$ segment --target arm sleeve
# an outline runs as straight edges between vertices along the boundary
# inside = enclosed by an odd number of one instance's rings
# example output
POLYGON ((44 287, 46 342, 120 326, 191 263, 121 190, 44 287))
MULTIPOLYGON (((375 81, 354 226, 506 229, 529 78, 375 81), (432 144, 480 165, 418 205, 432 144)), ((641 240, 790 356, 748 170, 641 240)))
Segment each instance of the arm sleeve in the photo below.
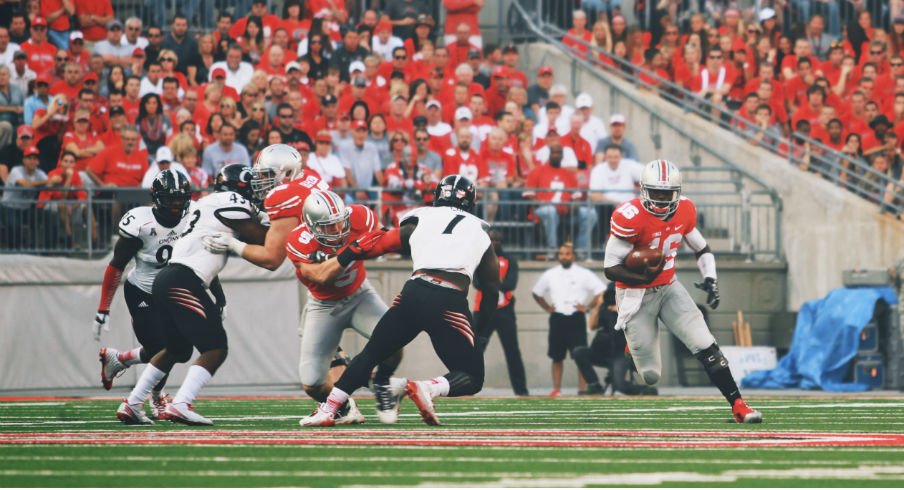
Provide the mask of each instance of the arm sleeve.
POLYGON ((123 272, 123 270, 112 265, 108 265, 105 272, 103 280, 101 298, 97 310, 100 312, 109 313, 111 304, 120 283, 123 272))
POLYGON ((707 245, 706 241, 701 232, 696 228, 695 228, 685 235, 684 239, 694 252, 699 252, 704 249, 707 245))
POLYGON ((625 259, 633 248, 633 244, 626 240, 619 238, 616 236, 610 236, 606 246, 604 264, 604 268, 607 268, 623 264, 625 259))

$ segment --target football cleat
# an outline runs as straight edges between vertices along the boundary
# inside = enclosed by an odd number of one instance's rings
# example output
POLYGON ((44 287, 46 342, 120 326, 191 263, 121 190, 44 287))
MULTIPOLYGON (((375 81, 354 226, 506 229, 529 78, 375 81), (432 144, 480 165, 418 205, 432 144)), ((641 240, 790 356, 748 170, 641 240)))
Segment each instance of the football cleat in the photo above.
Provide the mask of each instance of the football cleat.
POLYGON ((745 401, 739 398, 733 404, 732 410, 734 418, 738 423, 748 423, 753 424, 763 422, 763 417, 762 413, 749 407, 745 401))
POLYGON ((419 410, 423 421, 428 425, 435 426, 441 425, 435 411, 430 392, 425 382, 413 381, 408 381, 406 393, 408 398, 412 400, 419 410))
POLYGON ((599 383, 590 383, 586 385, 585 389, 578 392, 578 395, 582 396, 595 395, 605 395, 606 389, 599 383))
POLYGON ((327 408, 326 403, 322 403, 309 415, 300 420, 299 423, 302 427, 331 427, 335 425, 336 421, 333 414, 327 408))
POLYGON ((127 367, 120 362, 117 357, 119 353, 116 349, 104 347, 99 350, 99 360, 101 364, 101 379, 103 387, 107 390, 112 389, 113 380, 124 372, 127 367))
POLYGON ((209 419, 195 412, 191 404, 184 403, 168 403, 164 411, 167 420, 176 423, 180 423, 192 426, 212 426, 213 422, 209 419))
POLYGON ((557 397, 560 395, 560 390, 558 389, 553 389, 549 394, 548 396, 552 398, 557 397))
POLYGON ((360 424, 365 422, 365 419, 363 415, 352 398, 349 398, 346 404, 334 415, 335 425, 343 425, 360 424))
POLYGON ((400 405, 401 400, 404 395, 404 391, 398 392, 389 385, 380 385, 374 384, 373 390, 377 407, 377 412, 380 422, 386 424, 393 424, 397 422, 400 405))
POLYGON ((172 398, 166 393, 159 393, 161 394, 151 396, 150 403, 150 417, 160 420, 167 420, 167 415, 165 411, 168 404, 172 402, 172 398))
POLYGON ((117 418, 124 424, 129 425, 154 425, 154 422, 144 414, 143 405, 129 405, 127 400, 123 400, 116 413, 117 418))

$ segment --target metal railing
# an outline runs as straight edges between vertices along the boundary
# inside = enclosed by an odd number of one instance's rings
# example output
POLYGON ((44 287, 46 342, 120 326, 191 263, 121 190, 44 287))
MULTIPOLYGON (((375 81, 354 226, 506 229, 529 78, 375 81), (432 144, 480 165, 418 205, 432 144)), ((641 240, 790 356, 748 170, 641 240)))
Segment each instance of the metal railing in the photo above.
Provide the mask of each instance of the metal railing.
MULTIPOLYGON (((480 188, 475 213, 501 232, 508 252, 530 259, 554 256, 557 246, 566 241, 574 241, 578 255, 601 260, 609 232, 609 221, 617 203, 599 201, 585 189, 480 188), (552 192, 564 197, 555 202, 543 202, 524 196, 529 191, 536 194, 552 192)), ((11 207, 9 201, 0 206, 0 254, 18 253, 93 258, 107 254, 113 247, 120 217, 132 207, 150 204, 147 189, 121 189, 100 191, 88 189, 85 200, 22 201, 23 209, 11 207)), ((778 209, 768 202, 757 202, 756 193, 746 196, 731 192, 710 192, 692 196, 698 199, 698 226, 710 242, 712 248, 721 254, 734 254, 746 259, 753 253, 778 255, 779 241, 769 226, 753 226, 754 223, 773 223, 778 221, 778 209)), ((395 225, 399 215, 412 208, 426 204, 420 196, 403 199, 404 190, 374 187, 365 189, 335 189, 349 200, 372 207, 386 225, 395 225), (365 193, 368 198, 354 200, 365 193)), ((59 190, 75 191, 84 189, 68 188, 59 190)))
MULTIPOLYGON (((888 32, 893 19, 904 11, 904 3, 899 0, 864 0, 859 8, 848 0, 733 0, 729 2, 708 2, 704 0, 689 0, 662 2, 657 0, 643 2, 643 8, 626 13, 627 2, 622 2, 622 13, 629 18, 633 16, 640 27, 646 30, 660 29, 659 20, 663 15, 668 15, 681 27, 689 26, 691 16, 701 13, 709 19, 722 18, 725 9, 729 7, 737 8, 745 22, 759 23, 758 14, 762 9, 771 8, 776 12, 776 19, 783 27, 782 32, 790 33, 806 24, 812 16, 817 14, 824 17, 826 32, 840 38, 842 27, 857 21, 860 11, 870 12, 873 27, 881 28, 888 32)), ((614 0, 584 0, 580 2, 564 2, 552 0, 521 0, 525 10, 536 14, 536 18, 544 24, 554 25, 562 29, 571 28, 573 12, 578 6, 586 12, 590 25, 604 14, 607 19, 612 19, 614 0)))
MULTIPOLYGON (((797 132, 788 137, 765 137, 757 144, 786 157, 790 163, 817 174, 860 196, 879 204, 881 211, 898 215, 904 212, 904 186, 901 181, 893 181, 891 174, 878 172, 861 158, 836 151, 820 142, 797 132)), ((743 126, 750 126, 751 122, 743 122, 739 128, 737 115, 723 106, 717 105, 673 82, 598 47, 576 40, 589 51, 586 59, 575 59, 576 62, 594 71, 602 70, 626 80, 637 86, 658 92, 661 97, 678 105, 688 112, 708 120, 747 139, 752 135, 743 126), (613 61, 612 65, 601 62, 599 58, 601 54, 613 61)), ((555 25, 547 24, 538 25, 536 21, 542 21, 542 16, 532 16, 515 0, 511 7, 521 15, 523 24, 536 36, 561 48, 572 57, 577 57, 559 41, 565 32, 555 25)))
MULTIPOLYGON (((708 194, 707 184, 719 183, 733 191, 719 197, 719 193, 709 194, 712 199, 736 199, 747 206, 775 208, 775 212, 770 219, 744 220, 744 227, 732 227, 741 234, 732 237, 746 248, 742 251, 752 259, 780 259, 784 256, 781 247, 781 200, 777 192, 757 177, 735 163, 729 151, 716 145, 697 134, 687 125, 658 113, 656 109, 632 91, 612 83, 601 74, 599 65, 574 55, 560 41, 562 31, 553 26, 540 27, 536 24, 537 16, 527 12, 518 0, 513 0, 510 7, 519 17, 520 30, 512 33, 520 39, 534 38, 557 47, 570 57, 572 92, 576 91, 578 69, 582 67, 583 73, 609 86, 611 93, 616 94, 648 113, 650 120, 649 134, 653 145, 658 152, 663 146, 661 127, 665 127, 687 140, 692 165, 684 167, 686 187, 694 188, 691 195, 708 194), (769 246, 761 248, 764 242, 751 242, 740 237, 750 237, 755 233, 771 237, 769 246), (706 179, 707 174, 724 176, 721 180, 706 179), (700 184, 699 194, 695 184, 700 184)), ((703 108, 694 105, 685 108, 690 112, 705 115, 716 106, 685 91, 683 97, 699 101, 703 108)), ((618 74, 637 85, 643 83, 637 73, 618 74)), ((671 84, 642 69, 638 72, 668 84, 671 84)), ((599 53, 596 47, 585 44, 590 53, 599 53)), ((612 57, 615 61, 631 66, 627 61, 612 57)), ((729 204, 718 200, 712 204, 718 205, 729 204)), ((682 87, 675 87, 676 93, 681 93, 682 87)), ((606 73, 620 72, 617 68, 606 73)))

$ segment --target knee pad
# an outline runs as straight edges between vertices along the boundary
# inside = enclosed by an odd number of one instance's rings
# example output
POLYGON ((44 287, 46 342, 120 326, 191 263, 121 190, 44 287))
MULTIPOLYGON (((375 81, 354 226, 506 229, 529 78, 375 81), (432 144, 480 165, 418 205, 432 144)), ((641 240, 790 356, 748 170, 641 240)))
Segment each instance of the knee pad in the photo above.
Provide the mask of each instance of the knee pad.
POLYGON ((656 371, 652 370, 646 370, 642 373, 642 378, 647 385, 653 385, 659 382, 660 377, 660 373, 656 371))
POLYGON ((713 374, 713 373, 723 369, 728 369, 728 362, 718 345, 714 343, 709 347, 695 354, 695 357, 702 363, 708 374, 713 374))
POLYGON ((350 362, 349 358, 344 352, 341 347, 338 347, 337 350, 332 359, 329 367, 331 369, 338 366, 348 366, 350 362))

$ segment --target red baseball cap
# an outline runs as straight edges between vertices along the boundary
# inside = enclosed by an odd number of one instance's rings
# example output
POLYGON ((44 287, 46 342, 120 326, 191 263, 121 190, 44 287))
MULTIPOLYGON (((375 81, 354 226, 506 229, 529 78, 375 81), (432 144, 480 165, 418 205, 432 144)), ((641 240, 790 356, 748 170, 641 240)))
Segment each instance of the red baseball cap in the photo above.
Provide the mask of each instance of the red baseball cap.
POLYGON ((17 136, 20 137, 26 136, 30 137, 33 137, 33 131, 31 127, 31 126, 26 125, 22 125, 17 128, 17 136))
POLYGON ((293 144, 295 148, 299 151, 310 151, 310 146, 307 142, 301 141, 299 141, 293 144))
POLYGON ((367 129, 368 125, 366 121, 362 120, 355 120, 352 124, 352 128, 356 130, 359 129, 367 129))
POLYGON ((332 142, 332 138, 329 132, 325 131, 322 131, 317 134, 316 139, 317 142, 332 142))
POLYGON ((52 79, 49 75, 45 74, 41 74, 40 76, 39 74, 35 80, 35 83, 45 83, 49 85, 52 84, 52 79))
POLYGON ((32 27, 37 26, 48 26, 47 22, 45 18, 41 16, 36 16, 33 20, 31 24, 32 27))
POLYGON ((137 47, 133 50, 132 55, 133 57, 140 56, 145 56, 145 52, 142 48, 138 47, 137 47))
POLYGON ((509 73, 509 71, 507 67, 503 66, 500 65, 493 68, 492 75, 494 77, 504 78, 508 77, 509 73))
POLYGON ((36 146, 32 145, 27 148, 24 152, 24 156, 27 156, 40 155, 40 152, 36 146))
POLYGON ((211 76, 213 78, 223 77, 224 78, 226 77, 226 73, 224 69, 222 68, 217 68, 212 71, 211 76))
POLYGON ((99 78, 97 74, 93 72, 89 72, 84 78, 84 81, 92 80, 95 81, 99 81, 99 78))
POLYGON ((540 66, 538 70, 538 75, 545 75, 549 74, 549 75, 553 74, 553 68, 550 66, 540 66))
POLYGON ((379 21, 374 30, 375 33, 383 31, 392 31, 392 26, 391 22, 385 19, 384 19, 380 21, 379 21))

